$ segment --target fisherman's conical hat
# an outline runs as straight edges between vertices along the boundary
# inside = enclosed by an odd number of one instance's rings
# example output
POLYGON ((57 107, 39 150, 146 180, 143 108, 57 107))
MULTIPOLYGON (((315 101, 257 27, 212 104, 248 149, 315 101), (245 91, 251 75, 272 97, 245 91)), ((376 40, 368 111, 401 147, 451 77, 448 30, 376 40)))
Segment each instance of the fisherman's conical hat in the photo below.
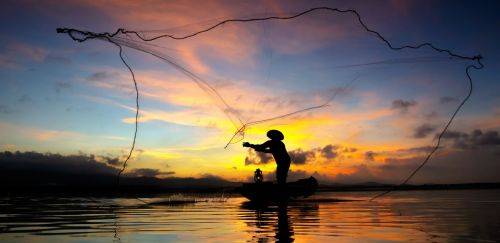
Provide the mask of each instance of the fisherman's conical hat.
POLYGON ((283 133, 277 130, 269 130, 267 133, 267 137, 268 137, 273 140, 283 140, 284 138, 284 137, 283 133))

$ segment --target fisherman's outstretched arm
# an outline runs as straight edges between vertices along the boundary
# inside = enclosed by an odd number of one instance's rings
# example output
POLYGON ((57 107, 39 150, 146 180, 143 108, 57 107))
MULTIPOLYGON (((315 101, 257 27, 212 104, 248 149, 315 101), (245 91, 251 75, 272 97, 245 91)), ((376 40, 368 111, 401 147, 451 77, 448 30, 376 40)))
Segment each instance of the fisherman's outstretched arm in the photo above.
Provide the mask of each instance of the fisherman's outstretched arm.
POLYGON ((255 150, 259 152, 264 152, 269 153, 271 152, 269 147, 269 143, 267 142, 266 142, 262 144, 251 144, 247 142, 246 142, 242 145, 245 147, 249 147, 254 149, 255 150))

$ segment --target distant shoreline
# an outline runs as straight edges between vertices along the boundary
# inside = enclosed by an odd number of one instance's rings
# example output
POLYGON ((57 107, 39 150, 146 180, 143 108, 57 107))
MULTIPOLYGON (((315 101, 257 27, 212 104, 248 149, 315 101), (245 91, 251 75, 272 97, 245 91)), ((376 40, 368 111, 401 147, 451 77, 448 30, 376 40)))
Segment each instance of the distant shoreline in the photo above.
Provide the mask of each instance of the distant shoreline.
MULTIPOLYGON (((119 169, 111 165, 96 160, 96 156, 83 154, 66 156, 58 154, 31 152, 13 152, 5 151, 0 153, 0 195, 60 193, 76 195, 80 194, 89 195, 137 195, 171 193, 237 193, 236 189, 246 182, 229 181, 217 175, 204 174, 199 177, 178 177, 175 172, 165 173, 155 169, 143 168, 139 170, 132 169, 118 178, 119 169)), ((483 182, 473 183, 408 185, 400 186, 367 181, 363 183, 349 184, 344 184, 332 182, 321 181, 317 192, 367 191, 404 190, 449 190, 472 189, 500 189, 500 181, 487 183, 483 182)))
POLYGON ((411 185, 406 185, 402 186, 385 184, 371 185, 338 185, 334 186, 326 185, 319 185, 318 191, 376 191, 383 191, 391 189, 395 191, 400 191, 423 190, 456 190, 479 189, 500 189, 500 183, 462 183, 458 184, 433 184, 411 185))
MULTIPOLYGON (((174 187, 164 186, 126 185, 118 187, 114 186, 89 186, 79 185, 69 186, 44 185, 36 186, 10 186, 4 185, 0 186, 1 191, 0 195, 6 196, 13 195, 24 195, 28 194, 33 195, 53 194, 74 195, 91 195, 110 196, 118 194, 122 196, 133 195, 155 195, 167 193, 216 193, 237 194, 236 188, 243 183, 233 182, 231 186, 196 186, 184 187, 178 186, 174 187)), ((383 191, 391 189, 395 191, 416 191, 439 190, 497 189, 500 189, 500 183, 473 183, 451 184, 434 184, 412 185, 399 186, 384 184, 371 183, 368 185, 361 184, 355 185, 320 185, 317 192, 352 192, 375 191, 383 191)))

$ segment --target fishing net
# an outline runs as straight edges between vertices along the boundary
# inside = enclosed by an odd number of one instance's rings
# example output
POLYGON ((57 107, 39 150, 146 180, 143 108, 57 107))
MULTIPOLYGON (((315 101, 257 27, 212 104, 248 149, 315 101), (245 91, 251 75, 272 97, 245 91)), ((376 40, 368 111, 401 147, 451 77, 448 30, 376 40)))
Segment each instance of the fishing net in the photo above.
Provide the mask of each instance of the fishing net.
MULTIPOLYGON (((101 40, 117 47, 122 61, 132 76, 136 93, 136 127, 132 146, 120 174, 124 169, 133 152, 139 119, 139 99, 141 92, 145 92, 148 98, 173 98, 169 101, 193 111, 199 118, 196 122, 202 125, 218 127, 227 136, 221 145, 227 148, 241 141, 253 129, 263 129, 299 121, 316 121, 369 108, 361 100, 370 98, 371 92, 394 97, 393 109, 398 109, 403 113, 416 102, 427 103, 420 100, 419 93, 428 93, 438 97, 448 96, 458 100, 453 111, 443 111, 450 116, 442 121, 442 130, 434 149, 439 147, 440 139, 472 91, 469 69, 482 69, 481 56, 467 56, 427 43, 395 44, 365 23, 356 11, 321 7, 297 13, 261 14, 232 19, 214 19, 168 29, 150 30, 119 29, 114 32, 99 33, 62 27, 57 32, 67 34, 75 41, 101 40), (182 83, 182 89, 173 91, 184 95, 184 99, 174 99, 175 93, 158 92, 159 86, 149 85, 143 91, 137 88, 141 79, 124 57, 124 51, 134 51, 150 57, 148 64, 160 71, 167 83, 182 83), (186 89, 197 89, 203 91, 203 97, 194 92, 192 97, 186 97, 186 89), (417 77, 424 72, 426 77, 417 77), (218 114, 213 108, 218 107, 218 114)), ((403 183, 407 182, 429 159, 436 150, 433 150, 422 164, 403 183)), ((428 112, 439 112, 438 108, 431 110, 427 102, 428 112)))

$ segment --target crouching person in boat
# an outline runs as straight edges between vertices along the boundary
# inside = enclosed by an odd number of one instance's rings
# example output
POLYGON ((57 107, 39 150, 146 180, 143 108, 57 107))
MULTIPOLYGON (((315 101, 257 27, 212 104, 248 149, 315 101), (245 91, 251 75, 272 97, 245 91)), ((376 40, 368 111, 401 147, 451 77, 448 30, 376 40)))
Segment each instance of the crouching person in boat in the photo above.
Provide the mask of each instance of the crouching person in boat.
POLYGON ((271 153, 273 156, 277 164, 276 174, 277 182, 281 185, 285 185, 287 176, 291 161, 290 157, 286 149, 285 144, 281 141, 284 139, 284 135, 280 131, 276 130, 271 130, 267 132, 267 136, 271 139, 262 144, 251 144, 247 142, 243 142, 243 147, 249 147, 254 149, 255 151, 267 153, 271 153))

